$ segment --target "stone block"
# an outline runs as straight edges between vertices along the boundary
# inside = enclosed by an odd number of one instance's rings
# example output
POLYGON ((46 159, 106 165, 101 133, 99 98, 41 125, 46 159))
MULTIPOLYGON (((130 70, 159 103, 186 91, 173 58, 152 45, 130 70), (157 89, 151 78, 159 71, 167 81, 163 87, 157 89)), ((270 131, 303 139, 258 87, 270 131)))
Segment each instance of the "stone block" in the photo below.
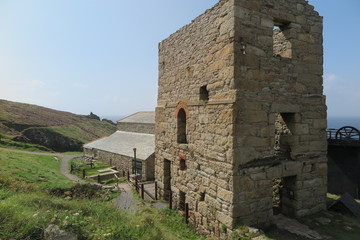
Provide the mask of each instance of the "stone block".
POLYGON ((294 134, 302 135, 300 134, 309 134, 309 128, 308 124, 297 124, 295 125, 294 134))
POLYGON ((253 188, 254 186, 254 181, 247 176, 243 176, 245 177, 234 177, 234 192, 240 192, 249 190, 253 188))
POLYGON ((233 194, 232 192, 225 189, 219 187, 217 191, 217 196, 221 199, 228 202, 232 202, 233 198, 233 194))
POLYGON ((231 227, 233 223, 233 219, 232 216, 219 211, 217 211, 216 216, 217 220, 221 222, 223 224, 229 227, 231 227))
POLYGON ((256 173, 250 175, 250 178, 254 181, 265 180, 267 177, 265 171, 264 172, 256 173))
POLYGON ((262 18, 261 21, 261 26, 264 27, 269 28, 273 28, 274 26, 274 21, 270 18, 262 18))
POLYGON ((239 6, 235 6, 234 11, 234 16, 243 20, 250 20, 251 16, 251 12, 250 10, 239 6))
POLYGON ((251 213, 250 206, 248 206, 248 205, 244 203, 245 204, 236 204, 234 207, 233 213, 234 218, 239 217, 245 216, 249 216, 251 213))

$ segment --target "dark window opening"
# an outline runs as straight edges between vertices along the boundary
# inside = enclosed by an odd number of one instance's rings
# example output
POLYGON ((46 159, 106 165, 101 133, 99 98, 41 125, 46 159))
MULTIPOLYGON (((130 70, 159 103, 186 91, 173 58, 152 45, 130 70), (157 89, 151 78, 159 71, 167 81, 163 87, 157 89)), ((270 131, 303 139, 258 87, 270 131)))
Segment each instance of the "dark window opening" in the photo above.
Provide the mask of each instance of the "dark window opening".
POLYGON ((295 199, 295 190, 296 176, 292 176, 290 177, 278 178, 273 180, 273 187, 272 192, 273 196, 273 213, 274 215, 283 214, 290 217, 293 217, 296 204, 295 199))
POLYGON ((275 23, 274 21, 273 36, 273 55, 275 56, 279 56, 283 58, 292 58, 292 46, 289 35, 289 23, 282 22, 280 21, 276 21, 275 23))
POLYGON ((179 210, 185 211, 185 208, 186 196, 185 192, 180 191, 179 194, 179 210))
POLYGON ((180 143, 187 143, 186 128, 186 114, 184 109, 180 109, 178 113, 177 120, 177 142, 180 143))
POLYGON ((291 157, 291 148, 293 137, 293 132, 295 121, 295 114, 293 113, 280 113, 276 115, 275 128, 275 145, 274 147, 275 153, 278 157, 286 159, 290 159, 291 157))
POLYGON ((165 200, 169 200, 170 196, 171 188, 171 161, 166 159, 164 161, 164 198, 165 200))
POLYGON ((203 85, 205 86, 200 87, 200 100, 206 102, 209 100, 209 91, 207 89, 207 85, 203 85))
POLYGON ((198 200, 202 201, 205 201, 205 192, 201 192, 200 195, 200 199, 198 200))
POLYGON ((182 158, 181 158, 179 162, 179 169, 182 170, 186 170, 187 166, 186 165, 186 160, 182 158))

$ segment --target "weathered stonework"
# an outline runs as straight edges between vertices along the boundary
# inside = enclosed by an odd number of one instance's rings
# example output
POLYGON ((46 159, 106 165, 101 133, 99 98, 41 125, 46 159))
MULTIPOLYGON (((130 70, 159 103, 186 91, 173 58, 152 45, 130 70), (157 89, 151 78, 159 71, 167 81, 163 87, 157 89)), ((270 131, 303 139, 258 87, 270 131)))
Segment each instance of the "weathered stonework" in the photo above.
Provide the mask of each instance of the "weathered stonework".
MULTIPOLYGON (((105 151, 97 149, 90 149, 84 148, 84 154, 88 156, 92 157, 97 160, 100 161, 107 163, 112 166, 115 166, 116 168, 120 173, 120 176, 123 171, 132 173, 132 170, 133 158, 131 157, 105 151)), ((154 171, 155 157, 153 153, 151 156, 144 160, 142 160, 142 170, 141 168, 142 173, 141 176, 142 176, 141 180, 144 181, 149 181, 154 180, 154 171)))
POLYGON ((280 212, 290 216, 299 217, 325 209, 325 200, 327 176, 326 108, 322 85, 323 61, 322 34, 322 19, 305 0, 221 0, 219 3, 159 44, 159 74, 158 105, 156 109, 155 144, 155 173, 161 197, 168 198, 171 189, 174 206, 181 210, 185 202, 190 206, 190 223, 204 233, 220 236, 222 224, 231 229, 238 224, 262 225, 270 222, 273 215, 273 179, 280 179, 282 184, 280 212))

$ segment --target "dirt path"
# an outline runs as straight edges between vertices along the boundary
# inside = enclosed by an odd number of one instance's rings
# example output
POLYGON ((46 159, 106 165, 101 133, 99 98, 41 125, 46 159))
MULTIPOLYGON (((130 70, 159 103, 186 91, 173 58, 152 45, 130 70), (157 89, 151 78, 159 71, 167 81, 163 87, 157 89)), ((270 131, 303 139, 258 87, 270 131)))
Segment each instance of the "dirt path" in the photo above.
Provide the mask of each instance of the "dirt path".
POLYGON ((57 157, 62 160, 61 161, 60 172, 65 176, 71 180, 77 182, 83 182, 83 180, 74 175, 70 173, 68 165, 70 159, 81 156, 83 155, 70 155, 58 153, 51 153, 31 152, 27 151, 12 149, 4 148, 0 148, 0 150, 4 150, 12 152, 30 154, 35 155, 50 156, 57 157))
POLYGON ((119 186, 118 187, 121 193, 119 197, 116 199, 115 204, 117 208, 123 209, 131 213, 136 213, 136 210, 146 205, 147 206, 151 206, 155 208, 160 209, 167 208, 168 204, 163 202, 157 201, 152 202, 144 201, 140 201, 133 196, 132 186, 127 182, 125 183, 119 184, 119 186))
MULTIPOLYGON (((149 205, 159 209, 164 208, 168 205, 162 202, 149 203, 140 201, 134 198, 131 185, 128 183, 121 183, 118 187, 121 193, 119 197, 116 199, 115 204, 117 208, 123 209, 131 213, 135 213, 137 209, 141 208, 141 205, 149 205)), ((85 181, 70 173, 68 165, 70 159, 81 156, 83 155, 69 155, 58 153, 45 153, 33 152, 18 150, 14 149, 0 148, 0 150, 4 150, 12 152, 23 153, 27 154, 38 155, 58 157, 61 161, 60 172, 65 176, 75 182, 79 182, 81 183, 85 181)))
POLYGON ((137 209, 137 207, 141 202, 133 197, 132 188, 126 181, 126 183, 122 183, 118 185, 118 187, 121 193, 119 197, 116 199, 115 204, 117 208, 123 209, 131 213, 135 213, 137 209))

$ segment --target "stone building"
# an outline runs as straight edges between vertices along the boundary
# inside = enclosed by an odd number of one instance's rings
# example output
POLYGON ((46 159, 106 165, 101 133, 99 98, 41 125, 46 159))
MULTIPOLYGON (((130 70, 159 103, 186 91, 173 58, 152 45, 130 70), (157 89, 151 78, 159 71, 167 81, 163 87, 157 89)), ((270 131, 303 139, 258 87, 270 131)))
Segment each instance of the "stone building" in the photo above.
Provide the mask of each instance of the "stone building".
POLYGON ((155 112, 153 111, 141 111, 143 112, 138 112, 117 121, 117 129, 121 131, 144 133, 154 134, 155 132, 155 112))
POLYGON ((155 175, 159 188, 158 193, 167 200, 172 193, 173 205, 182 211, 187 202, 190 210, 190 223, 204 233, 220 235, 225 226, 230 230, 239 224, 260 225, 269 223, 274 214, 281 213, 293 217, 299 217, 325 209, 325 195, 327 191, 327 176, 326 107, 323 92, 323 75, 322 18, 306 0, 223 0, 159 44, 159 61, 158 104, 156 109, 155 140, 155 175))
POLYGON ((104 137, 84 145, 84 154, 97 160, 109 163, 109 165, 116 166, 118 170, 132 173, 136 167, 137 174, 141 175, 141 180, 145 181, 154 180, 155 162, 155 157, 154 153, 155 145, 154 124, 155 112, 139 112, 117 121, 118 131, 108 137, 104 137), (136 156, 137 164, 133 163, 134 155, 134 148, 136 148, 136 156))

